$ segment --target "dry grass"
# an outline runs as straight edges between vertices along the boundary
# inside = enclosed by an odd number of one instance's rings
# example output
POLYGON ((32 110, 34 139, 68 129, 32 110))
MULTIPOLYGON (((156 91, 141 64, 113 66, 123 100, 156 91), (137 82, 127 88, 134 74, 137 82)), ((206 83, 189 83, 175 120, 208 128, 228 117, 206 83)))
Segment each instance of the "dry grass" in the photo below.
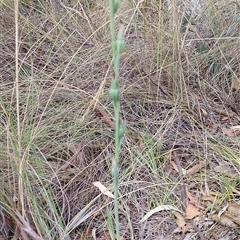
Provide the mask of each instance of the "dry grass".
MULTIPOLYGON (((229 201, 236 201, 239 197, 239 183, 240 147, 239 136, 228 136, 230 127, 240 124, 240 91, 231 89, 232 83, 239 76, 240 62, 238 51, 240 33, 239 4, 229 1, 203 1, 203 8, 192 11, 189 3, 175 5, 177 1, 148 1, 133 1, 123 0, 116 20, 125 23, 125 48, 121 61, 121 114, 126 127, 120 161, 120 184, 119 188, 120 222, 121 235, 128 239, 182 239, 191 233, 191 239, 198 239, 201 233, 208 239, 219 239, 227 234, 234 240, 239 236, 239 231, 212 220, 211 216, 229 201), (160 205, 171 205, 181 208, 182 196, 181 185, 185 185, 204 207, 201 211, 201 216, 195 219, 198 231, 192 226, 185 232, 173 233, 178 228, 174 216, 169 212, 157 213, 143 223, 138 222, 151 209, 160 205), (206 161, 206 167, 195 173, 182 178, 171 166, 170 161, 175 159, 178 155, 182 168, 188 169, 202 161, 206 161), (218 194, 220 204, 201 201, 202 196, 218 194), (220 166, 228 167, 221 170, 220 166)), ((108 94, 112 76, 111 39, 110 35, 108 1, 64 1, 60 4, 55 1, 19 1, 19 59, 19 83, 17 92, 15 82, 16 71, 14 7, 13 1, 1 0, 0 5, 0 140, 0 238, 9 239, 13 237, 24 239, 26 234, 40 236, 45 239, 92 239, 88 229, 96 229, 97 239, 105 239, 108 231, 106 207, 112 211, 113 202, 92 186, 92 182, 100 181, 112 190, 111 164, 114 152, 113 108, 108 94), (81 224, 70 228, 71 221, 77 215, 81 224), (94 210, 86 220, 80 213, 84 209, 88 212, 94 210), (29 226, 24 225, 21 215, 29 222, 29 226), (23 182, 19 190, 19 178, 23 182), (92 206, 87 205, 93 200, 92 206)))

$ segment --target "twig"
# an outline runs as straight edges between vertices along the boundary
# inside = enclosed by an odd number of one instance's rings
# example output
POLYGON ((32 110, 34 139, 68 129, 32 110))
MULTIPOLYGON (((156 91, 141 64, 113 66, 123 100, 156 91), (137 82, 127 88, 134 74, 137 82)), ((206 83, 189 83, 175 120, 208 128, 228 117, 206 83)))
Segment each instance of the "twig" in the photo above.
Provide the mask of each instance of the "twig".
POLYGON ((180 186, 181 195, 182 205, 182 209, 185 213, 186 211, 188 198, 187 197, 186 191, 183 183, 183 177, 182 168, 181 166, 179 157, 176 156, 175 158, 175 162, 178 168, 178 172, 180 177, 180 182, 181 188, 180 186))
POLYGON ((96 108, 101 114, 102 115, 104 120, 110 127, 115 128, 115 124, 103 108, 104 107, 102 107, 98 105, 97 104, 96 108))

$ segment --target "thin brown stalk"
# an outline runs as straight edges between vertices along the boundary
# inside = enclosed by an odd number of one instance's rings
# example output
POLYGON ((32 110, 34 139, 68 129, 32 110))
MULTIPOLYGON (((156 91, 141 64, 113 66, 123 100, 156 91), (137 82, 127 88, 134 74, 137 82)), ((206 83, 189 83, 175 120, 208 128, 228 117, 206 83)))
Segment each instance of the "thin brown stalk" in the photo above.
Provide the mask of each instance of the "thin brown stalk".
POLYGON ((22 208, 22 212, 24 215, 23 195, 23 184, 22 179, 23 165, 23 161, 21 157, 21 134, 20 115, 20 110, 19 105, 20 107, 19 90, 19 67, 18 63, 19 55, 19 21, 18 16, 19 2, 20 1, 16 0, 14 2, 15 22, 15 87, 16 101, 17 121, 18 149, 17 157, 18 161, 18 168, 19 172, 18 179, 18 192, 19 197, 18 201, 19 205, 19 208, 22 208))

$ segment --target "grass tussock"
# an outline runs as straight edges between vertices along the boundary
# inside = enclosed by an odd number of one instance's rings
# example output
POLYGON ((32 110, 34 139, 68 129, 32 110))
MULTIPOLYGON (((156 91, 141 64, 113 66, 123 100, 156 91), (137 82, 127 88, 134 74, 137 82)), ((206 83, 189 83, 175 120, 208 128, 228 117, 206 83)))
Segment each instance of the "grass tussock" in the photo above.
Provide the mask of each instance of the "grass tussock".
MULTIPOLYGON (((227 226, 215 216, 225 206, 239 198, 239 179, 240 145, 239 141, 240 103, 240 58, 238 53, 240 30, 240 7, 237 1, 213 1, 209 0, 195 1, 137 1, 123 0, 115 17, 117 35, 120 25, 124 25, 125 46, 121 58, 119 71, 121 92, 121 120, 125 127, 119 162, 119 209, 120 235, 126 239, 178 239, 188 235, 197 240, 203 236, 207 239, 218 239, 228 235, 239 237, 238 224, 227 226), (185 211, 182 186, 186 186, 202 207, 200 216, 194 219, 196 227, 187 222, 186 229, 179 231, 172 211, 162 211, 153 215, 145 222, 139 223, 145 214, 157 206, 170 205, 185 211), (179 169, 188 170, 204 160, 206 166, 188 175, 182 175, 179 169), (203 198, 215 196, 215 202, 205 202, 203 198)), ((0 205, 0 238, 7 239, 14 238, 25 239, 29 236, 35 239, 91 239, 96 235, 97 239, 110 239, 109 232, 111 221, 107 216, 114 214, 113 201, 98 191, 91 183, 100 180, 111 192, 113 188, 111 169, 115 151, 114 140, 114 109, 109 94, 113 74, 109 6, 108 1, 55 1, 25 0, 19 1, 18 12, 14 7, 14 0, 0 0, 0 205)))

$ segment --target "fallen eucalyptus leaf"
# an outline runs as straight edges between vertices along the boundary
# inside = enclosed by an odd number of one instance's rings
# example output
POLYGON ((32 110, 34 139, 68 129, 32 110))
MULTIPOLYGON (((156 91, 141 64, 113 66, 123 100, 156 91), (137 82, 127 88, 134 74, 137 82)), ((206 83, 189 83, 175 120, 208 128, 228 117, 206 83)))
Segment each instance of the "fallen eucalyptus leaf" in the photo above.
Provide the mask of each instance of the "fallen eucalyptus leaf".
POLYGON ((197 207, 190 203, 187 205, 186 213, 186 217, 184 218, 188 219, 192 219, 199 215, 200 215, 200 213, 197 207))
POLYGON ((172 211, 172 212, 176 218, 176 223, 182 230, 186 224, 186 222, 184 218, 181 213, 180 213, 176 211, 172 211))

